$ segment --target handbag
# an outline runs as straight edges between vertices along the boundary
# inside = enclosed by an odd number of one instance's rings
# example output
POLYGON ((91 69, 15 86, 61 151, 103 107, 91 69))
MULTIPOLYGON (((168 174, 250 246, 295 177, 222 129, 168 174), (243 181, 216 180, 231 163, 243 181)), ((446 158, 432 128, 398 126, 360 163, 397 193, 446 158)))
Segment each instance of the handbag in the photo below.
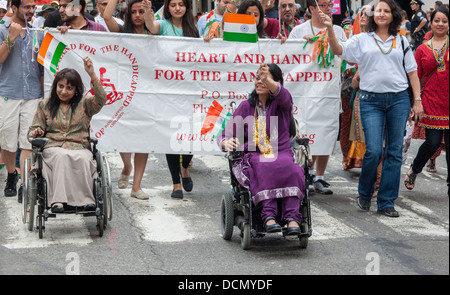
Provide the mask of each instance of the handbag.
POLYGON ((412 107, 414 103, 414 97, 411 84, 409 78, 408 74, 406 71, 405 62, 405 58, 406 54, 410 49, 411 51, 411 47, 409 46, 405 49, 404 41, 403 36, 400 36, 401 40, 402 47, 403 51, 403 67, 405 71, 407 79, 408 79, 408 93, 410 100, 410 106, 412 107))

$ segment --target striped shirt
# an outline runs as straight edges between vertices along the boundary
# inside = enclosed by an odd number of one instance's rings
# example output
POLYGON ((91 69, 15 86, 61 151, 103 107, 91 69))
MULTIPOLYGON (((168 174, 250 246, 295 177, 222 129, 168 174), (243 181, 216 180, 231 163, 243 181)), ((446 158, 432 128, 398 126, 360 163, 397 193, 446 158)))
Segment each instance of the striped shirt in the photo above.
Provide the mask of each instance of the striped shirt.
MULTIPOLYGON (((92 21, 84 17, 84 18, 86 22, 85 26, 84 26, 78 30, 96 31, 101 31, 108 32, 108 30, 102 25, 98 23, 92 21)), ((62 26, 68 26, 68 25, 65 21, 62 26)))

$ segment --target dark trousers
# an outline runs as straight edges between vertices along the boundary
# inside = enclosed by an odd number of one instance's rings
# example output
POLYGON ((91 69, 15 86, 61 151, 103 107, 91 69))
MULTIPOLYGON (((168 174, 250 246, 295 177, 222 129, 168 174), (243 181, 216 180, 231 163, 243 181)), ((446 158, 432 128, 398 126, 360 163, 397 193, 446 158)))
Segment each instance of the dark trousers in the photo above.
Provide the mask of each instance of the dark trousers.
MULTIPOLYGON (((180 173, 181 175, 180 160, 180 155, 178 154, 166 154, 166 157, 174 186, 176 184, 180 184, 181 182, 180 173)), ((193 156, 194 155, 182 155, 182 159, 181 164, 184 168, 188 168, 191 160, 192 160, 193 156)))
POLYGON ((415 158, 412 165, 412 169, 415 174, 420 173, 428 160, 432 157, 439 147, 442 141, 443 134, 446 148, 447 175, 447 183, 449 183, 448 171, 449 165, 449 130, 442 130, 426 129, 425 132, 425 142, 421 145, 415 158))

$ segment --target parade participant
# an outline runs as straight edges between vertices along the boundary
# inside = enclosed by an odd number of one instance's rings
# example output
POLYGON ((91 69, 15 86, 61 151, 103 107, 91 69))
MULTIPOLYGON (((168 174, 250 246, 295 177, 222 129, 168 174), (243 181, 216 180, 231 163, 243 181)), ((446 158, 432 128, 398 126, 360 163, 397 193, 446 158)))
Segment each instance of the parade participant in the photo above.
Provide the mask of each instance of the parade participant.
MULTIPOLYGON (((155 20, 154 12, 151 8, 151 1, 144 0, 144 4, 146 11, 150 12, 145 14, 145 22, 152 34, 165 36, 186 37, 200 37, 199 32, 194 22, 194 18, 191 9, 191 2, 187 0, 165 0, 163 12, 165 20, 155 20)), ((180 163, 180 154, 167 154, 166 158, 172 178, 173 186, 171 197, 175 199, 184 199, 182 188, 189 193, 193 188, 193 182, 189 172, 189 166, 194 155, 181 155, 181 166, 180 163)))
POLYGON ((415 49, 422 44, 422 40, 425 35, 428 31, 428 20, 425 12, 421 8, 424 3, 420 0, 412 0, 410 3, 411 9, 414 13, 411 19, 411 36, 413 41, 412 44, 414 49, 415 49))
POLYGON ((6 21, 2 21, 4 17, 8 11, 8 9, 7 2, 5 1, 0 1, 0 24, 2 24, 6 21))
POLYGON ((84 11, 86 4, 85 0, 60 0, 60 6, 59 13, 63 22, 62 26, 56 27, 64 34, 69 29, 81 30, 96 31, 107 31, 104 26, 88 19, 82 12, 84 11))
POLYGON ((281 69, 275 64, 261 64, 254 82, 255 88, 250 95, 248 100, 242 102, 235 111, 232 118, 217 141, 222 150, 230 152, 236 150, 241 154, 239 158, 233 165, 233 173, 240 184, 251 191, 254 205, 262 204, 261 216, 266 232, 280 232, 282 224, 276 222, 278 211, 277 199, 281 200, 282 220, 287 226, 287 233, 292 235, 299 234, 300 230, 299 226, 302 217, 299 211, 300 203, 304 196, 305 186, 303 168, 295 164, 290 146, 290 136, 289 129, 293 105, 293 100, 288 90, 283 87, 283 75, 281 69), (276 118, 275 125, 272 118, 276 118))
POLYGON ((44 23, 50 12, 54 11, 55 10, 50 4, 47 4, 43 5, 42 9, 38 14, 37 12, 38 17, 34 20, 33 25, 34 28, 43 28, 44 24, 44 23))
MULTIPOLYGON (((143 34, 151 34, 145 25, 144 17, 145 13, 145 9, 142 0, 132 0, 128 2, 127 9, 125 13, 125 21, 123 25, 119 24, 112 15, 119 0, 102 0, 108 3, 107 4, 103 16, 108 29, 112 32, 143 34)), ((148 153, 134 153, 134 169, 133 184, 130 196, 142 200, 148 199, 149 197, 142 189, 141 184, 148 160, 148 153)), ((118 189, 124 189, 128 187, 131 173, 133 168, 132 161, 132 153, 119 152, 124 165, 121 174, 118 180, 118 189)))
POLYGON ((417 75, 417 66, 411 49, 404 54, 402 41, 407 49, 409 44, 405 37, 398 34, 398 29, 401 23, 401 10, 394 0, 381 0, 372 10, 373 16, 369 17, 368 33, 357 34, 346 42, 339 42, 336 37, 330 17, 324 13, 320 13, 321 22, 328 27, 329 43, 333 53, 352 63, 357 63, 360 74, 360 108, 366 144, 366 152, 364 156, 359 182, 358 193, 358 206, 365 211, 369 211, 378 167, 383 153, 383 141, 386 137, 385 152, 381 180, 377 197, 378 213, 391 217, 398 217, 399 213, 394 209, 394 202, 398 197, 402 158, 402 148, 406 122, 410 113, 410 101, 407 89, 409 77, 415 99, 411 114, 415 120, 421 119, 423 115, 423 110, 420 98, 420 82, 417 75))
MULTIPOLYGON (((61 7, 57 1, 53 1, 51 4, 55 9, 55 11, 51 12, 46 19, 44 23, 44 27, 51 27, 55 28, 64 24, 63 20, 61 19, 60 10, 61 7)), ((81 4, 82 6, 81 14, 86 18, 92 21, 93 22, 95 22, 95 18, 89 13, 85 11, 86 4, 85 0, 76 0, 75 4, 81 4)), ((62 4, 66 7, 68 5, 64 4, 62 4)))
MULTIPOLYGON (((97 3, 96 7, 97 7, 99 13, 95 18, 95 22, 96 22, 104 26, 107 30, 108 31, 110 31, 105 21, 105 14, 104 16, 105 10, 109 2, 115 2, 117 6, 117 1, 109 0, 98 0, 97 3)), ((112 13, 111 15, 111 19, 115 21, 118 25, 124 25, 124 21, 123 21, 120 19, 112 16, 112 13)))
MULTIPOLYGON (((295 27, 289 35, 289 39, 305 39, 308 41, 317 34, 322 31, 327 29, 327 27, 321 23, 319 16, 319 12, 327 13, 331 19, 331 16, 333 4, 328 0, 307 0, 308 9, 312 15, 311 19, 300 25, 295 27)), ((329 155, 313 155, 313 164, 316 168, 314 173, 314 168, 310 171, 313 176, 315 172, 314 183, 314 190, 319 193, 324 194, 332 194, 329 183, 324 180, 324 175, 329 159, 329 155)), ((340 40, 347 40, 344 30, 340 27, 336 25, 334 29, 340 40)), ((328 113, 324 110, 319 112, 324 116, 332 116, 339 117, 339 113, 328 113)), ((335 127, 339 129, 339 126, 335 127)), ((334 141, 336 141, 336 137, 334 141)))
POLYGON ((219 30, 212 30, 212 28, 216 26, 220 27, 220 23, 222 20, 226 10, 228 4, 230 4, 233 0, 216 0, 216 5, 215 9, 208 13, 200 17, 198 21, 197 26, 200 36, 213 34, 217 37, 221 37, 219 30))
MULTIPOLYGON (((38 104, 43 95, 43 79, 44 71, 42 66, 37 61, 38 46, 42 43, 43 33, 28 29, 36 8, 34 0, 11 0, 11 6, 13 13, 12 18, 0 27, 0 142, 2 157, 8 173, 4 194, 9 197, 17 195, 17 184, 19 176, 15 168, 16 152, 19 146, 21 151, 20 164, 22 168, 24 159, 29 157, 32 148, 27 139, 27 132, 38 104), (37 47, 32 43, 35 38, 38 42, 37 47)), ((22 184, 19 189, 19 202, 21 202, 22 184)))
POLYGON ((237 14, 241 14, 254 15, 257 29, 258 37, 261 38, 265 38, 267 37, 264 31, 264 12, 263 8, 261 4, 258 0, 244 0, 239 6, 238 11, 237 9, 237 14))
POLYGON ((421 172, 427 161, 434 154, 441 144, 443 136, 445 141, 447 168, 447 186, 449 183, 448 173, 449 153, 449 48, 449 38, 448 34, 449 24, 449 12, 444 8, 440 8, 433 12, 430 19, 433 36, 431 40, 417 48, 415 55, 418 67, 418 75, 422 82, 422 92, 421 96, 424 110, 424 116, 417 124, 421 127, 425 128, 425 142, 421 145, 415 158, 407 174, 404 182, 407 189, 412 190, 415 184, 415 180, 417 176, 421 172))
POLYGON ((49 139, 43 150, 43 176, 47 182, 48 206, 52 207, 52 213, 63 213, 65 204, 75 207, 83 207, 87 211, 92 211, 96 209, 95 200, 93 193, 93 178, 97 168, 90 149, 89 136, 90 122, 93 116, 101 110, 106 101, 106 94, 94 70, 93 64, 88 56, 83 59, 85 71, 89 75, 95 96, 91 97, 82 96, 85 90, 79 73, 72 69, 66 68, 58 72, 51 87, 50 97, 45 99, 40 102, 33 120, 28 132, 28 136, 34 138, 41 136, 49 139))
MULTIPOLYGON (((280 0, 279 3, 278 8, 280 19, 264 17, 264 29, 267 36, 272 39, 279 38, 279 34, 287 38, 294 27, 301 24, 301 21, 295 17, 297 10, 295 0, 280 0)), ((264 2, 268 2, 268 0, 261 1, 264 7, 264 2)))

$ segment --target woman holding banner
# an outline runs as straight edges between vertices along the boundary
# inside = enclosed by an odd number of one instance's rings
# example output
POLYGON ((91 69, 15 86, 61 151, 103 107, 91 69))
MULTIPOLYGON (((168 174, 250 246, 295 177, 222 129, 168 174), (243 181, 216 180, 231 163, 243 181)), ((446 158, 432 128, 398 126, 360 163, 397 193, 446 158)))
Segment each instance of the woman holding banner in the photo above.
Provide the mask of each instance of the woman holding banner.
POLYGON ((380 186, 377 197, 378 213, 391 217, 398 217, 399 213, 394 208, 394 202, 398 197, 402 158, 402 148, 406 122, 410 113, 411 108, 408 92, 408 78, 411 83, 415 101, 410 115, 417 120, 423 117, 423 110, 420 98, 420 83, 417 73, 417 65, 411 50, 404 52, 403 48, 409 48, 409 44, 406 38, 398 34, 398 29, 402 21, 401 10, 394 0, 382 0, 371 9, 373 15, 369 17, 368 32, 356 35, 345 42, 339 42, 335 35, 331 18, 323 12, 319 12, 321 22, 328 27, 329 41, 332 52, 349 62, 358 64, 360 75, 360 105, 361 117, 366 143, 366 152, 364 156, 358 188, 358 206, 365 211, 370 211, 371 200, 377 175, 377 168, 383 154, 383 141, 386 136, 385 152, 380 186))
MULTIPOLYGON (((163 10, 164 20, 157 20, 151 7, 152 7, 151 1, 147 0, 143 0, 143 4, 146 11, 145 18, 146 25, 152 34, 157 35, 179 37, 194 37, 199 38, 199 32, 195 24, 193 15, 191 11, 191 1, 187 0, 165 0, 163 10)), ((187 192, 193 191, 193 182, 189 174, 189 168, 193 155, 166 154, 166 158, 172 178, 173 190, 170 196, 174 199, 184 199, 182 188, 187 192)))
MULTIPOLYGON (((133 0, 129 1, 125 15, 125 22, 123 26, 118 24, 113 17, 113 13, 119 0, 110 0, 104 12, 104 20, 110 32, 133 33, 138 34, 151 34, 145 25, 144 19, 145 9, 144 11, 142 0, 133 0)), ((148 199, 150 197, 141 189, 141 183, 148 159, 148 153, 135 153, 134 158, 134 174, 133 185, 130 196, 142 200, 148 199)), ((124 189, 128 187, 130 175, 133 167, 131 159, 133 154, 129 153, 120 153, 124 166, 118 181, 118 185, 119 189, 124 189)))

